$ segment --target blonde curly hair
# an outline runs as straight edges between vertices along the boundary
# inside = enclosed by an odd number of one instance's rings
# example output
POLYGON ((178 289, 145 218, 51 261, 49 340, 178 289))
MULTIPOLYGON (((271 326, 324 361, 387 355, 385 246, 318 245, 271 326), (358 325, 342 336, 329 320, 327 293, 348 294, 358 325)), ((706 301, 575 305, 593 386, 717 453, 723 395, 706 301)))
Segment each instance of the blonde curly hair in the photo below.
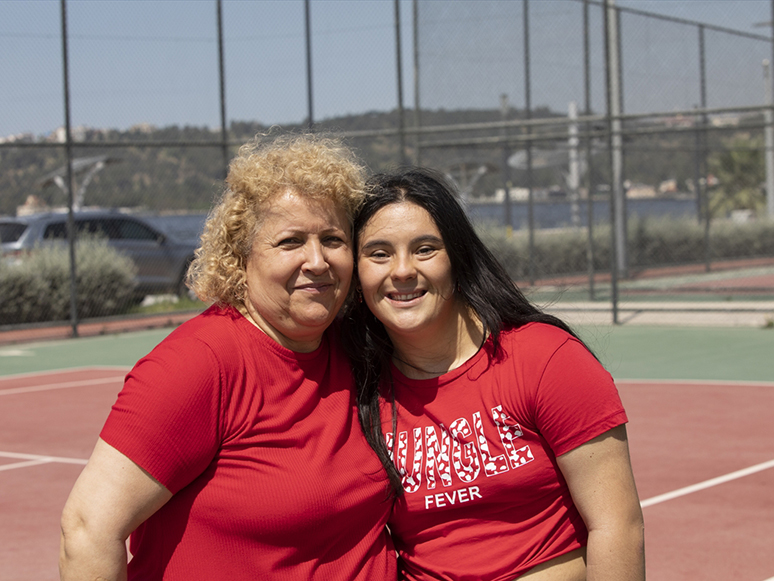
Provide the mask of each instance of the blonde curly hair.
POLYGON ((351 223, 364 198, 364 170, 352 151, 335 138, 312 134, 275 136, 260 136, 241 147, 237 156, 230 164, 224 192, 219 202, 209 214, 195 257, 188 270, 186 281, 188 287, 204 302, 242 307, 246 297, 246 265, 252 249, 253 242, 262 222, 262 210, 273 197, 289 190, 316 201, 325 200, 344 210, 351 223))

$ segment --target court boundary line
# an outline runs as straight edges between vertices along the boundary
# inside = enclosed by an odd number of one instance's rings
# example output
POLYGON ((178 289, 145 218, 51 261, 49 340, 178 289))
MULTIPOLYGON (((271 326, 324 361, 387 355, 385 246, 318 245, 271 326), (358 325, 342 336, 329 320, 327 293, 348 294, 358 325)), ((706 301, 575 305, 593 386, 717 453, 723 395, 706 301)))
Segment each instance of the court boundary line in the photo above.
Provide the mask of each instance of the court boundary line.
POLYGON ((737 386, 746 387, 767 387, 774 388, 774 381, 746 380, 717 380, 709 379, 705 380, 699 379, 637 379, 628 378, 624 379, 614 379, 615 384, 628 384, 635 383, 642 384, 671 385, 689 387, 699 387, 706 386, 729 387, 737 386))
POLYGON ((133 366, 103 365, 86 365, 88 366, 67 367, 63 368, 29 372, 24 372, 15 374, 3 375, 0 374, 0 382, 5 380, 29 378, 65 373, 70 372, 111 370, 129 372, 133 366))
POLYGON ((120 376, 112 376, 87 380, 80 380, 65 382, 15 388, 4 389, 0 389, 0 396, 20 394, 45 391, 79 387, 88 387, 96 385, 119 382, 123 385, 126 376, 122 375, 120 376))
POLYGON ((18 462, 10 464, 0 465, 0 471, 7 471, 22 468, 24 468, 52 463, 48 460, 31 460, 27 461, 18 462))
POLYGON ((78 458, 61 457, 46 455, 27 454, 21 453, 0 451, 0 457, 14 459, 18 459, 23 461, 8 464, 0 465, 0 471, 4 471, 35 466, 52 463, 60 463, 69 464, 86 465, 89 460, 78 458))
POLYGON ((750 475, 769 469, 774 468, 774 459, 739 470, 692 485, 646 499, 640 502, 641 507, 644 508, 658 504, 716 486, 750 475))

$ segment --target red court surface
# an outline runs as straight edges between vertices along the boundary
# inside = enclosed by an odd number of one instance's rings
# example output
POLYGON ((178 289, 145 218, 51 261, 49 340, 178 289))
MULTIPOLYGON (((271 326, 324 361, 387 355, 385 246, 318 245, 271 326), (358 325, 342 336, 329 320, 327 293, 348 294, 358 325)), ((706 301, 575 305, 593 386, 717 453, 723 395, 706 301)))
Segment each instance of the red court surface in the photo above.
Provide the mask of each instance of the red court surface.
MULTIPOLYGON (((774 405, 774 383, 621 382, 619 388, 630 419, 629 432, 632 459, 646 521, 646 554, 648 581, 774 581, 774 423, 770 418, 774 405)), ((0 578, 4 581, 57 580, 58 522, 63 504, 95 442, 101 426, 121 386, 125 368, 102 369, 97 368, 0 378, 0 578)))

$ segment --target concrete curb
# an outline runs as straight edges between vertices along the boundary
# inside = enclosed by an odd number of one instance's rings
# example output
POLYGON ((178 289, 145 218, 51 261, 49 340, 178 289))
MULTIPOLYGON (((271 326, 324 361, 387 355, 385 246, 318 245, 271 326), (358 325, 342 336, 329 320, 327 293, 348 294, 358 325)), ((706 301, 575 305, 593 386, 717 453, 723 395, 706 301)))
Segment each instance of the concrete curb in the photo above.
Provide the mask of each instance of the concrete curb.
MULTIPOLYGON (((701 327, 767 327, 774 324, 774 301, 702 302, 641 302, 628 301, 619 303, 617 322, 622 325, 682 326, 701 327)), ((612 305, 608 303, 592 302, 563 302, 545 306, 544 310, 563 319, 572 325, 613 325, 612 305)))

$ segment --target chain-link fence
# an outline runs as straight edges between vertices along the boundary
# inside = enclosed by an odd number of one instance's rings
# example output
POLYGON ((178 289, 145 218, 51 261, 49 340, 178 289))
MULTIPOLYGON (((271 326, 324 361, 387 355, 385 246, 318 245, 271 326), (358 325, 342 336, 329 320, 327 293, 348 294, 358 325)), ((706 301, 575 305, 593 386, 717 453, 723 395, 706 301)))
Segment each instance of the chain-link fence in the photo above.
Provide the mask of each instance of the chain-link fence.
POLYGON ((763 62, 772 58, 772 38, 644 12, 610 2, 574 0, 549 2, 509 1, 257 2, 99 3, 64 0, 58 3, 8 3, 4 8, 24 30, 0 31, 0 47, 8 60, 25 52, 35 71, 6 72, 6 115, 50 117, 52 132, 6 135, 0 146, 0 228, 4 251, 0 281, 5 298, 0 325, 69 320, 75 330, 82 319, 154 309, 197 308, 179 284, 205 214, 220 191, 228 159, 242 143, 278 124, 284 130, 334 131, 343 135, 373 172, 408 162, 434 167, 452 178, 482 235, 521 285, 538 301, 588 301, 609 305, 615 320, 620 301, 682 299, 770 299, 774 290, 774 201, 763 185, 774 181, 771 109, 766 104, 763 62), (37 264, 27 252, 33 243, 59 238, 62 243, 40 254, 37 264), (80 244, 66 245, 70 207, 80 244), (152 306, 162 296, 183 299, 152 306), (45 281, 41 270, 56 270, 45 281), (80 294, 70 296, 73 280, 80 294))
POLYGON ((457 178, 472 214, 484 226, 482 231, 515 278, 543 301, 611 301, 614 320, 619 301, 714 300, 772 298, 773 284, 772 194, 766 197, 765 151, 771 156, 771 141, 765 142, 766 121, 764 67, 772 55, 771 38, 590 1, 586 2, 419 3, 415 18, 418 42, 415 47, 419 83, 415 106, 426 126, 424 109, 460 112, 455 126, 423 127, 416 156, 423 163, 440 166, 457 178))

